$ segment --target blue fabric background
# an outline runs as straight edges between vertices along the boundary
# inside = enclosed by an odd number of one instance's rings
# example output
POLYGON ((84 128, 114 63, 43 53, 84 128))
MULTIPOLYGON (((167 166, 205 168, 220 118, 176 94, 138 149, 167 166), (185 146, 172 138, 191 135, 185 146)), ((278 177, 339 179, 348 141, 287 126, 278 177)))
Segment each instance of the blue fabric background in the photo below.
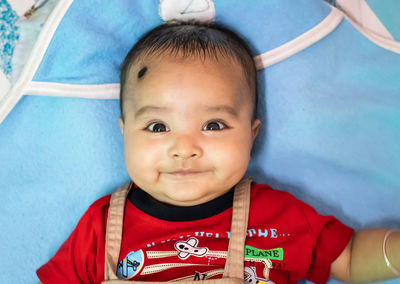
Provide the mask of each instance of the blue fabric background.
MULTIPOLYGON (((321 213, 336 216, 345 223, 357 229, 374 226, 386 226, 400 228, 400 142, 400 55, 384 50, 366 39, 345 20, 335 30, 319 42, 290 58, 259 72, 260 96, 259 115, 263 123, 260 135, 257 139, 249 172, 259 183, 268 183, 277 188, 286 190, 315 207, 321 213)), ((0 126, 0 250, 0 283, 36 283, 35 269, 48 260, 68 236, 88 206, 95 200, 128 181, 123 160, 122 136, 118 127, 119 105, 118 100, 96 100, 25 96, 0 126)), ((103 1, 75 0, 57 30, 42 62, 34 77, 34 81, 85 84, 118 83, 119 67, 126 53, 141 34, 162 22, 158 15, 158 1, 103 1)), ((284 0, 244 2, 215 0, 217 20, 234 28, 250 41, 256 54, 266 52, 302 34, 323 20, 331 10, 322 0, 284 0)))

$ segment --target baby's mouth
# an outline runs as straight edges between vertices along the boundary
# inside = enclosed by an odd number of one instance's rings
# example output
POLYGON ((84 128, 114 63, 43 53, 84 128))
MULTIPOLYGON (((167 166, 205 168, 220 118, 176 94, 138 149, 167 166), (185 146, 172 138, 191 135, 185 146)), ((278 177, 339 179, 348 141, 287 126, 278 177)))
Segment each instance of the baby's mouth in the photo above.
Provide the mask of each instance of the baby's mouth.
POLYGON ((205 171, 194 170, 180 169, 182 170, 178 170, 167 172, 167 174, 175 176, 183 176, 181 177, 195 175, 203 173, 205 173, 205 171))

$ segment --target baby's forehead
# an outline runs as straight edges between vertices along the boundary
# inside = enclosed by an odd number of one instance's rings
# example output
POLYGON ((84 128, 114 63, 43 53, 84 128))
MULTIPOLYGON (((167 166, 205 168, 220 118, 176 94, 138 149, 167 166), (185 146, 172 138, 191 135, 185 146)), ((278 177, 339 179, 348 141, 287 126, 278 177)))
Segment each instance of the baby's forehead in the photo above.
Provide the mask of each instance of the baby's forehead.
POLYGON ((193 70, 200 69, 213 73, 214 70, 218 70, 219 74, 225 77, 230 77, 233 72, 240 75, 241 86, 244 88, 249 88, 245 69, 235 58, 224 55, 212 56, 208 55, 190 56, 183 56, 180 54, 175 54, 161 53, 163 54, 147 55, 137 59, 132 63, 128 71, 124 88, 124 91, 130 89, 129 93, 133 93, 138 88, 142 88, 146 86, 145 82, 149 80, 150 76, 153 79, 163 75, 164 73, 168 72, 168 73, 186 69, 192 70, 191 74, 193 77, 198 76, 198 72, 193 72, 193 70))
MULTIPOLYGON (((254 104, 254 100, 251 86, 249 86, 243 66, 233 58, 224 56, 216 57, 202 57, 188 56, 185 57, 173 55, 164 54, 153 56, 146 56, 136 60, 130 67, 124 88, 125 98, 134 109, 142 95, 149 96, 151 91, 154 85, 161 82, 165 83, 166 78, 173 81, 179 80, 183 73, 191 75, 189 81, 198 81, 205 78, 204 83, 207 85, 209 81, 202 73, 206 73, 211 76, 224 79, 217 80, 218 84, 217 89, 207 89, 212 93, 218 93, 219 90, 225 90, 229 88, 230 92, 237 94, 231 98, 235 101, 234 105, 237 106, 249 103, 254 104), (172 77, 171 74, 177 75, 172 77)), ((219 93, 227 93, 223 91, 219 93)))
POLYGON ((234 67, 244 69, 237 60, 233 57, 229 57, 225 55, 207 55, 205 54, 197 56, 191 55, 187 56, 180 54, 170 54, 165 52, 165 53, 156 54, 152 54, 144 56, 135 60, 130 67, 129 72, 129 79, 134 80, 145 78, 144 77, 145 74, 149 74, 148 71, 152 71, 152 74, 157 74, 157 71, 164 68, 165 65, 168 65, 168 68, 180 68, 186 65, 192 65, 196 64, 200 62, 205 66, 209 66, 211 68, 216 65, 234 67))
POLYGON ((166 78, 175 81, 185 77, 185 83, 202 80, 206 84, 215 78, 225 78, 218 81, 220 86, 225 86, 226 89, 234 87, 243 92, 249 88, 246 79, 245 72, 240 64, 231 58, 226 58, 192 57, 182 57, 165 55, 161 56, 147 57, 137 61, 131 66, 127 77, 125 90, 130 94, 140 93, 155 84, 166 78), (235 84, 232 84, 231 79, 236 78, 235 84), (204 72, 211 76, 204 78, 204 72), (184 73, 188 74, 191 76, 183 76, 184 73))

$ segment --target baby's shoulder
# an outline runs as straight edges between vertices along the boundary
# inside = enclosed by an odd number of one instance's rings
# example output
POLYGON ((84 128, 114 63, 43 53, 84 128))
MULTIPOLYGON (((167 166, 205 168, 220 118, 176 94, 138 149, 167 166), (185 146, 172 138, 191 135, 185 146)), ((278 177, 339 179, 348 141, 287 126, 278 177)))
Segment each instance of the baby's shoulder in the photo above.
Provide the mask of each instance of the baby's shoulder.
POLYGON ((251 197, 256 200, 259 199, 265 199, 285 202, 290 201, 296 202, 299 201, 298 199, 288 192, 281 190, 275 189, 268 185, 264 184, 252 184, 251 193, 251 197))
POLYGON ((99 217, 103 219, 106 215, 107 215, 110 203, 111 195, 107 195, 98 199, 91 204, 87 210, 85 214, 86 215, 91 216, 89 217, 93 218, 99 217))
POLYGON ((95 201, 90 205, 90 208, 99 208, 108 207, 110 202, 111 196, 111 194, 107 195, 106 195, 102 197, 101 197, 95 201))
POLYGON ((282 190, 272 188, 271 186, 264 184, 253 184, 251 192, 251 209, 256 208, 263 209, 267 208, 270 210, 274 210, 278 212, 295 212, 313 210, 313 208, 307 204, 290 193, 282 190))

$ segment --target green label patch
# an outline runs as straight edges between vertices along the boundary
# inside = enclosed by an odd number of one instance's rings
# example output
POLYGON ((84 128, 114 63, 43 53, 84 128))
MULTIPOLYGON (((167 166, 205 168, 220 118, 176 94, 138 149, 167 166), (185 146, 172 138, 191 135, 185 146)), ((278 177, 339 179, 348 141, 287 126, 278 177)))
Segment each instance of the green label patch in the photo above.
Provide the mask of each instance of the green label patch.
POLYGON ((283 260, 283 249, 281 248, 267 249, 269 250, 260 249, 247 245, 245 245, 245 257, 251 258, 262 259, 266 259, 283 260))

